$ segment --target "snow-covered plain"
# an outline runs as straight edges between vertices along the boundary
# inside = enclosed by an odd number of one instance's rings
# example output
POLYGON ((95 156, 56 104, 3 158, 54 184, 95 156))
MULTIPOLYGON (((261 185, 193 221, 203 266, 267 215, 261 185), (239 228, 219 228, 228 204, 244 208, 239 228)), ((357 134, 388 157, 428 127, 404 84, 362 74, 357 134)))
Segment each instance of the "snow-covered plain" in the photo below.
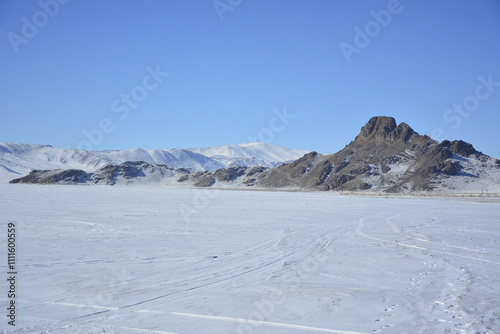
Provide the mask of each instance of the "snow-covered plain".
MULTIPOLYGON (((351 197, 325 192, 281 192, 207 190, 129 187, 11 185, 3 183, 0 187, 0 244, 5 246, 8 220, 17 223, 17 318, 15 327, 9 326, 5 314, 0 319, 0 333, 208 333, 341 333, 500 333, 500 204, 498 200, 478 199, 351 197)), ((1 311, 6 314, 7 288, 2 278, 0 297, 1 311)), ((6 246, 0 249, 0 271, 6 276, 6 246)))

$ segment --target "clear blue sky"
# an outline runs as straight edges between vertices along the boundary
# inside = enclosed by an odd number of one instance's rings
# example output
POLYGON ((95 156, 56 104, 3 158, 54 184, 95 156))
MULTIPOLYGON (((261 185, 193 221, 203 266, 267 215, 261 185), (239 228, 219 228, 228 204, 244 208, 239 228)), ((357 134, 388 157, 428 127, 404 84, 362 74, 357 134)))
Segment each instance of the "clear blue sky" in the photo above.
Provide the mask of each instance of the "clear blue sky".
POLYGON ((0 80, 1 102, 0 142, 48 144, 58 147, 87 147, 93 150, 141 148, 183 148, 243 143, 254 139, 292 148, 334 153, 350 142, 370 117, 377 115, 392 116, 411 125, 418 132, 439 139, 464 139, 488 155, 500 157, 500 0, 393 0, 389 1, 283 0, 233 0, 207 1, 59 0, 24 1, 4 0, 0 2, 0 80), (276 117, 275 110, 284 111, 295 116, 284 121, 276 117), (157 81, 149 74, 158 68, 161 73, 157 81), (93 135, 94 144, 83 134, 84 129, 93 135))

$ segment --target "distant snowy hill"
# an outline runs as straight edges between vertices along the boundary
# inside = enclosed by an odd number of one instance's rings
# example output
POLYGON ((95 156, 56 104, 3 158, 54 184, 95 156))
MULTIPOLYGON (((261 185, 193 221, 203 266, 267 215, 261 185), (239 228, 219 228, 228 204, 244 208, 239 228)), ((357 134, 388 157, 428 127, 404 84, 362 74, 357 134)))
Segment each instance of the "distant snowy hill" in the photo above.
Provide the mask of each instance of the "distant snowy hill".
POLYGON ((150 163, 165 165, 171 168, 186 168, 198 171, 214 171, 218 169, 236 166, 249 167, 256 166, 275 167, 281 164, 295 160, 303 156, 307 151, 292 150, 284 147, 266 143, 256 143, 237 145, 228 145, 212 147, 185 149, 148 150, 139 148, 127 150, 105 151, 90 152, 81 150, 56 148, 48 145, 42 145, 7 143, 0 143, 0 182, 4 182, 14 178, 24 176, 32 170, 69 169, 76 169, 91 172, 108 165, 117 165, 127 161, 142 161, 150 163))
POLYGON ((233 145, 228 145, 190 149, 190 151, 201 154, 216 160, 221 163, 223 163, 225 167, 246 167, 253 166, 276 167, 280 165, 284 162, 290 162, 298 159, 310 151, 305 151, 295 150, 267 143, 247 143, 249 144, 233 145))
POLYGON ((47 145, 41 145, 6 143, 0 143, 0 177, 13 177, 17 175, 24 175, 33 169, 80 169, 88 171, 92 171, 109 163, 109 160, 100 157, 91 152, 72 149, 63 149, 57 148, 47 145))
POLYGON ((153 150, 149 150, 137 148, 137 149, 114 151, 106 151, 94 152, 94 154, 108 161, 113 164, 119 164, 128 161, 141 161, 165 165, 172 168, 187 168, 199 171, 220 169, 225 167, 225 165, 207 156, 184 149, 153 150))

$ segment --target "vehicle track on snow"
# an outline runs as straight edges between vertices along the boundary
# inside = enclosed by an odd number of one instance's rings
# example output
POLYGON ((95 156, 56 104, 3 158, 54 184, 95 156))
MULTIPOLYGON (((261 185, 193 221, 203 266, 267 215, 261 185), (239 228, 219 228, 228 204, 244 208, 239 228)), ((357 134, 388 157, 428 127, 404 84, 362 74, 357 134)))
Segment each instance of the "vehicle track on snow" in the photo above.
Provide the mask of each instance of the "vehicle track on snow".
POLYGON ((408 326, 415 328, 420 327, 419 331, 429 330, 443 332, 467 333, 472 320, 469 319, 469 315, 459 303, 468 292, 471 281, 470 275, 465 268, 455 266, 441 255, 463 258, 486 263, 500 264, 496 262, 472 256, 467 256, 459 253, 465 251, 480 254, 487 254, 486 252, 452 244, 435 242, 402 232, 400 227, 394 221, 402 216, 402 212, 388 217, 381 217, 385 212, 381 212, 375 215, 360 218, 356 232, 359 235, 370 240, 376 240, 384 246, 390 245, 408 250, 403 253, 413 258, 425 265, 425 270, 411 278, 406 289, 406 293, 399 297, 398 301, 390 301, 390 305, 385 308, 386 316, 375 320, 383 325, 373 331, 375 333, 384 332, 387 328, 395 326, 390 321, 391 313, 398 309, 398 304, 415 305, 415 309, 406 310, 411 313, 416 313, 416 317, 408 326), (396 238, 403 237, 405 242, 390 239, 386 237, 382 238, 366 232, 369 228, 366 220, 374 220, 378 221, 383 220, 389 225, 396 238), (419 309, 425 309, 431 307, 431 313, 423 315, 418 312, 419 309), (456 249, 457 252, 442 251, 442 247, 456 249), (424 256, 427 260, 423 261, 420 256, 424 256), (429 306, 429 299, 434 300, 429 306), (416 257, 413 252, 421 255, 416 257))

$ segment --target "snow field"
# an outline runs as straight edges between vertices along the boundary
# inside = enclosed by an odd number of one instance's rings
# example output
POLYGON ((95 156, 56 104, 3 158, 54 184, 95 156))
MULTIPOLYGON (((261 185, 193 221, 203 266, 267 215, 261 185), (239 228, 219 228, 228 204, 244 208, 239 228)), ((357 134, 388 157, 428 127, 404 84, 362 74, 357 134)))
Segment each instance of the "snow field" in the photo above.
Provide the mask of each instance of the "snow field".
MULTIPOLYGON (((17 222, 18 306, 17 327, 8 326, 5 317, 0 323, 0 332, 15 333, 310 333, 500 333, 500 204, 497 200, 473 199, 386 198, 345 196, 326 192, 281 192, 204 190, 180 189, 130 187, 10 185, 0 185, 0 241, 4 245, 8 220, 17 222), (186 207, 194 208, 187 217, 181 210, 186 207)), ((0 272, 7 272, 5 249, 0 249, 0 272)), ((5 293, 0 291, 0 305, 6 305, 5 293)))

